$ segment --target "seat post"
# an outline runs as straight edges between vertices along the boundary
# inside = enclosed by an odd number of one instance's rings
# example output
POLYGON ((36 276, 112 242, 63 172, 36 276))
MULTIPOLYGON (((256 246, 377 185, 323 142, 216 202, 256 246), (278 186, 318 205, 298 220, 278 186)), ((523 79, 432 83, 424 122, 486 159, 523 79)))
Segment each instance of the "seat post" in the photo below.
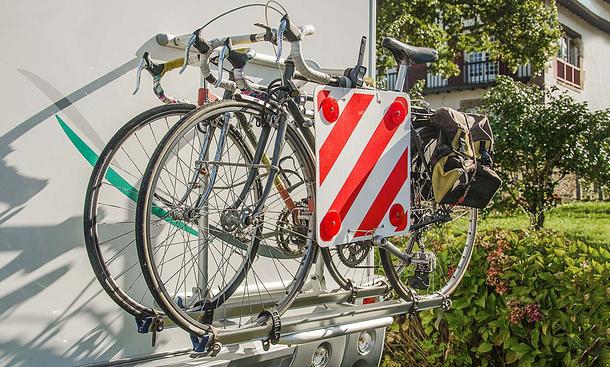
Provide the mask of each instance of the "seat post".
POLYGON ((395 86, 394 91, 402 92, 404 88, 407 78, 408 65, 406 63, 402 62, 401 62, 399 67, 395 86))

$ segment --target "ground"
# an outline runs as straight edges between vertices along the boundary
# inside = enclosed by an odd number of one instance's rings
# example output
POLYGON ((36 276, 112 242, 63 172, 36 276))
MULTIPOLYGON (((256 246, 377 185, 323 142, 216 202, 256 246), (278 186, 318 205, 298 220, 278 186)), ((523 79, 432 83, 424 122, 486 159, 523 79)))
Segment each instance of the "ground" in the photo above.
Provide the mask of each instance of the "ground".
MULTIPOLYGON (((557 231, 563 232, 569 237, 576 238, 593 245, 610 245, 610 202, 574 202, 561 205, 549 211, 546 216, 545 227, 557 231)), ((490 215, 481 220, 479 226, 479 230, 489 229, 495 227, 514 229, 527 228, 528 224, 528 220, 527 216, 523 214, 509 216, 503 215, 490 215)))

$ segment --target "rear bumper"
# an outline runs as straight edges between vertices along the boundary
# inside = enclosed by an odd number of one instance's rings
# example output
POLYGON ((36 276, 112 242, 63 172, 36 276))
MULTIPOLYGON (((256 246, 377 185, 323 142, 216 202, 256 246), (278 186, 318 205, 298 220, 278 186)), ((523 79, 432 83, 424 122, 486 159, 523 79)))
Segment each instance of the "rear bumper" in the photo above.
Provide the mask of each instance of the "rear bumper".
POLYGON ((310 367, 314 351, 323 343, 331 350, 330 358, 326 367, 375 367, 379 365, 383 348, 387 318, 367 325, 360 323, 321 329, 319 334, 314 335, 310 332, 302 333, 306 335, 291 334, 281 338, 283 344, 273 345, 268 351, 264 351, 260 342, 252 342, 225 346, 218 356, 194 359, 190 358, 188 352, 179 352, 173 355, 153 356, 143 359, 118 361, 96 365, 98 367, 122 366, 139 367, 158 367, 162 366, 183 367, 244 367, 248 366, 265 367, 310 367), (360 332, 366 330, 373 338, 373 347, 369 352, 363 355, 358 352, 357 343, 360 332), (300 344, 289 344, 288 342, 296 343, 300 344))

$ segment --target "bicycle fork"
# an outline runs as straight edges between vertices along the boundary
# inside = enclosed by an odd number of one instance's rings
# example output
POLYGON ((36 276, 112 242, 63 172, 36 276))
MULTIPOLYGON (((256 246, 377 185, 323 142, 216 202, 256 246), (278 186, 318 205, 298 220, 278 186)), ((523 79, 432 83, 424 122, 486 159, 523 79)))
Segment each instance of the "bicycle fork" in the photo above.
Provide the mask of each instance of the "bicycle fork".
MULTIPOLYGON (((197 169, 197 175, 204 175, 208 176, 206 180, 206 189, 198 198, 195 204, 195 208, 200 209, 207 203, 208 199, 216 180, 218 171, 219 164, 213 164, 209 170, 203 166, 204 162, 207 162, 205 155, 209 148, 214 127, 210 124, 208 127, 208 135, 203 144, 203 147, 200 152, 199 157, 199 166, 197 169)), ((225 113, 223 116, 223 122, 221 128, 220 134, 214 159, 215 162, 220 162, 222 155, 230 123, 230 113, 225 113)))

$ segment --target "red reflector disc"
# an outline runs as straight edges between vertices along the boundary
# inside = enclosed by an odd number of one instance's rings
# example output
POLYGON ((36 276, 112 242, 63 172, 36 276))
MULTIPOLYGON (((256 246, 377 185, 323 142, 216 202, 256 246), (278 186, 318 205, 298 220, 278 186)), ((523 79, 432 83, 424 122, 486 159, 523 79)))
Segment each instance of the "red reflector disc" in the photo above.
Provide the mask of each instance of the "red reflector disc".
POLYGON ((397 203, 397 204, 392 205, 389 212, 389 216, 390 222, 393 226, 398 227, 399 227, 405 223, 406 217, 404 209, 402 205, 397 203))
POLYGON ((402 123, 405 119, 407 115, 407 108, 403 102, 397 100, 392 103, 389 108, 389 120, 387 123, 388 128, 392 129, 396 127, 402 123))
POLYGON ((340 216, 338 212, 334 210, 330 210, 324 217, 320 223, 320 234, 319 232, 320 238, 324 241, 330 241, 339 231, 341 227, 341 220, 340 216))
POLYGON ((339 107, 337 101, 331 97, 327 97, 322 101, 321 106, 322 111, 325 119, 330 123, 334 122, 338 119, 339 113, 339 107))

